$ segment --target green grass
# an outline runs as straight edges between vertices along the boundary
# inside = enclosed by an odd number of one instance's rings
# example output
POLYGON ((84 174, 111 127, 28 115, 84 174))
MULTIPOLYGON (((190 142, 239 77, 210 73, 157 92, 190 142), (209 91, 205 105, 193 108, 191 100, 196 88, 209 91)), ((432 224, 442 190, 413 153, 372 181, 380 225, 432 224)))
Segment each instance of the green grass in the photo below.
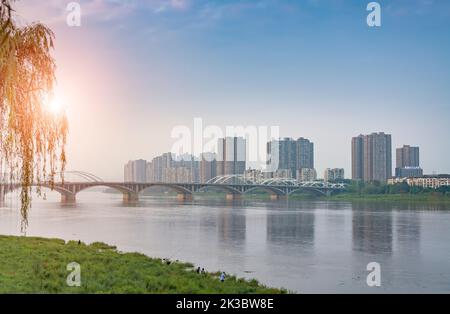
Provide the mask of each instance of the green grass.
POLYGON ((228 275, 223 283, 218 280, 219 273, 198 274, 193 270, 193 264, 172 262, 169 266, 160 259, 153 259, 138 253, 120 253, 115 248, 102 243, 95 243, 88 245, 72 241, 68 242, 58 239, 50 239, 6 236, 0 236, 0 293, 94 293, 99 294, 108 293, 157 293, 180 294, 214 293, 223 294, 251 293, 255 294, 276 293, 285 293, 286 291, 278 289, 268 288, 259 284, 256 280, 249 281, 228 275), (81 266, 81 287, 69 287, 66 283, 66 278, 71 272, 65 269, 70 262, 78 262, 81 266))
POLYGON ((354 201, 377 201, 400 202, 417 202, 440 203, 450 203, 450 197, 444 195, 422 194, 376 194, 372 195, 366 194, 362 195, 341 193, 343 194, 338 194, 328 197, 323 197, 320 199, 327 200, 354 201))

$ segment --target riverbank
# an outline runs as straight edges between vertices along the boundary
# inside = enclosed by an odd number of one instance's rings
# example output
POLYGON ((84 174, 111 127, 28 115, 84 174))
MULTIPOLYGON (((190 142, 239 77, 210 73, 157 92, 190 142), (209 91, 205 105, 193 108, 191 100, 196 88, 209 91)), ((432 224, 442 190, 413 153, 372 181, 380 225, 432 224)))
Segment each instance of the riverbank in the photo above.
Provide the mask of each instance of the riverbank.
POLYGON ((435 203, 450 204, 450 197, 443 195, 421 194, 386 194, 376 195, 362 194, 364 195, 342 193, 326 197, 320 197, 321 200, 336 201, 355 201, 394 202, 410 202, 431 203, 435 203))
POLYGON ((212 273, 198 274, 193 264, 177 262, 164 262, 160 259, 150 258, 140 253, 121 253, 115 247, 100 243, 94 243, 90 245, 73 241, 66 242, 60 239, 52 239, 6 236, 0 236, 0 293, 152 293, 184 294, 210 293, 227 294, 254 293, 258 294, 273 293, 284 293, 284 290, 265 287, 254 280, 249 281, 228 275, 223 283, 218 280, 220 272, 212 273), (67 269, 67 264, 77 262, 81 268, 81 287, 69 287, 66 282, 67 276, 71 273, 67 269))

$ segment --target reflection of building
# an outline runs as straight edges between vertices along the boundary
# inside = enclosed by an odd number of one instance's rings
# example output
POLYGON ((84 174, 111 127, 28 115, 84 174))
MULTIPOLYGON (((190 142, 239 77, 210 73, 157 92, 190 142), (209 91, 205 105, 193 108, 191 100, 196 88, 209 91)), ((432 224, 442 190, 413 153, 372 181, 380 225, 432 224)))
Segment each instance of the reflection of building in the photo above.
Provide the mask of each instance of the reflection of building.
POLYGON ((424 188, 428 188, 437 189, 444 186, 450 186, 450 175, 444 174, 439 175, 426 175, 418 177, 414 177, 392 178, 388 180, 388 184, 406 183, 410 186, 415 186, 424 188))
POLYGON ((419 147, 412 147, 408 145, 405 145, 401 148, 396 148, 396 162, 395 177, 405 177, 422 176, 424 171, 420 168, 419 155, 419 147))
POLYGON ((301 168, 301 169, 297 171, 297 180, 301 182, 309 182, 316 181, 317 179, 317 173, 315 169, 309 168, 301 168))
POLYGON ((143 160, 136 160, 132 161, 129 161, 124 167, 124 181, 127 182, 139 183, 143 183, 147 182, 147 161, 143 160))
POLYGON ((344 169, 342 168, 335 168, 333 169, 327 168, 324 173, 324 181, 326 182, 339 181, 344 179, 344 169))
MULTIPOLYGON (((395 225, 396 229, 395 235, 396 251, 401 250, 410 254, 418 254, 420 251, 420 242, 421 232, 420 219, 421 215, 420 212, 420 208, 417 208, 416 204, 404 204, 407 210, 407 214, 396 215, 395 225)), ((421 261, 417 259, 416 263, 421 263, 421 261)))
POLYGON ((272 171, 284 169, 290 171, 290 177, 297 175, 297 171, 302 168, 314 168, 314 144, 305 138, 300 138, 297 140, 290 138, 285 138, 283 139, 275 140, 268 143, 267 146, 268 160, 271 165, 276 167, 276 169, 271 169, 272 171))
POLYGON ((393 220, 391 211, 385 211, 385 204, 370 204, 371 208, 369 211, 368 205, 363 203, 352 203, 352 221, 353 249, 356 251, 360 251, 371 254, 391 254, 393 247, 393 220))
POLYGON ((235 243, 239 244, 245 242, 246 236, 246 216, 235 211, 229 210, 222 210, 218 217, 218 226, 219 240, 221 244, 235 243))
POLYGON ((314 234, 315 216, 314 211, 310 212, 295 212, 281 215, 276 213, 267 215, 267 241, 277 244, 299 244, 313 246, 314 244, 314 234))
POLYGON ((222 138, 218 140, 218 152, 216 164, 216 176, 226 175, 230 175, 243 174, 246 168, 246 140, 241 137, 228 137, 226 138, 222 138))
POLYGON ((385 181, 392 176, 392 158, 391 135, 388 134, 382 133, 373 133, 369 135, 360 135, 357 137, 352 138, 352 178, 356 180, 387 182, 385 181))

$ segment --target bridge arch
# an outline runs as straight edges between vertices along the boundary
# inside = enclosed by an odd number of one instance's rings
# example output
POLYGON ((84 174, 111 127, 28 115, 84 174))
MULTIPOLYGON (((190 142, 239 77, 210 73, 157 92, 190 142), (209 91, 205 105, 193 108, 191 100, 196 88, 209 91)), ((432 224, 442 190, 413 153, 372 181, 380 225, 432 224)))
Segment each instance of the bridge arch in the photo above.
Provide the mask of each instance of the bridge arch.
POLYGON ((120 184, 115 184, 100 182, 96 183, 84 184, 80 184, 77 188, 75 192, 75 194, 85 191, 92 188, 100 187, 104 187, 113 189, 123 193, 131 193, 135 192, 131 189, 127 187, 120 184))
POLYGON ((309 187, 301 187, 293 189, 287 193, 288 196, 300 192, 309 192, 319 196, 326 196, 328 192, 329 191, 322 190, 317 188, 309 187))
MULTIPOLYGON (((60 194, 61 195, 61 199, 64 203, 65 201, 74 199, 75 195, 76 194, 72 191, 64 187, 57 184, 51 185, 53 184, 44 183, 40 183, 42 184, 31 184, 32 189, 33 188, 43 188, 52 192, 56 192, 60 194)), ((6 185, 2 185, 0 192, 0 202, 4 202, 5 200, 6 195, 22 188, 22 184, 8 184, 6 185)))
POLYGON ((220 190, 230 194, 239 194, 237 195, 243 194, 243 192, 233 187, 223 184, 206 184, 198 190, 201 192, 203 192, 208 189, 216 190, 220 190))
POLYGON ((261 190, 266 192, 270 194, 271 195, 278 196, 282 196, 286 195, 286 193, 280 189, 275 187, 267 186, 255 186, 246 190, 244 193, 245 194, 251 193, 253 191, 261 190))
MULTIPOLYGON (((60 186, 54 185, 56 186, 52 186, 49 184, 32 184, 31 187, 34 188, 44 188, 48 190, 57 192, 61 194, 71 193, 73 192, 60 186)), ((22 185, 18 184, 13 184, 11 185, 7 185, 3 192, 6 195, 22 188, 22 185)))
POLYGON ((191 195, 192 193, 192 191, 183 186, 178 184, 162 183, 147 183, 149 184, 144 184, 145 186, 138 191, 138 194, 143 192, 154 187, 164 187, 174 191, 180 194, 186 194, 191 195))

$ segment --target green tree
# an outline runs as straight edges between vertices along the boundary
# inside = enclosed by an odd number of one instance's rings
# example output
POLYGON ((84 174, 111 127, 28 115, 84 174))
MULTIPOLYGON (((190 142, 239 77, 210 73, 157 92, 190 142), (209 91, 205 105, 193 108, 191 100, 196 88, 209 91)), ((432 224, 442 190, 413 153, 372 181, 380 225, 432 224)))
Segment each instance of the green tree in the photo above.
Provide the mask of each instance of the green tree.
POLYGON ((2 172, 7 172, 9 181, 21 185, 21 200, 22 230, 24 231, 28 223, 28 211, 30 204, 31 185, 35 183, 49 182, 53 184, 56 174, 64 169, 66 161, 65 152, 65 145, 68 128, 66 116, 62 113, 58 114, 53 113, 44 105, 45 99, 51 98, 55 79, 55 63, 51 53, 53 47, 54 35, 51 30, 41 23, 34 23, 20 28, 15 21, 12 6, 16 0, 0 0, 0 151, 2 172))

